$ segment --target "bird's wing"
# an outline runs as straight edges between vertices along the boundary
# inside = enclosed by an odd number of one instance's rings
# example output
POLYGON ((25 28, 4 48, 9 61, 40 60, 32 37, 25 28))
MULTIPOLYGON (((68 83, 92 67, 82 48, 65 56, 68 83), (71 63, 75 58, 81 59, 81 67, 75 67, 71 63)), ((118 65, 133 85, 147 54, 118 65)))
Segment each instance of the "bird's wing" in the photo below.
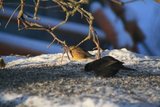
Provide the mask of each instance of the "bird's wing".
POLYGON ((80 48, 78 48, 77 51, 79 54, 82 54, 86 56, 87 57, 89 57, 94 56, 92 55, 87 51, 85 51, 80 48))
POLYGON ((108 61, 113 61, 117 62, 121 64, 125 63, 123 62, 122 62, 115 58, 110 56, 106 56, 101 59, 107 62, 108 61))
POLYGON ((107 69, 105 70, 109 69, 111 69, 109 68, 114 66, 111 66, 117 63, 116 61, 107 61, 105 62, 104 62, 97 67, 97 69, 102 70, 103 69, 107 69))

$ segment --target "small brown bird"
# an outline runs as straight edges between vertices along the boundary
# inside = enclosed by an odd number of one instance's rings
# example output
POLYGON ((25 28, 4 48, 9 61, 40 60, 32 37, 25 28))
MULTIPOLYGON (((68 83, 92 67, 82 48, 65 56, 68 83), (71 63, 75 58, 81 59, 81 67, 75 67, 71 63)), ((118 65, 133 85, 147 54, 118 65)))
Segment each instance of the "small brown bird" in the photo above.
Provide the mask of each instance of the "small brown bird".
POLYGON ((0 68, 4 68, 6 64, 5 63, 3 59, 1 57, 0 60, 0 68))
POLYGON ((92 55, 88 52, 83 50, 82 48, 74 46, 70 46, 69 49, 71 55, 74 60, 78 60, 85 59, 95 56, 93 55, 92 55))
POLYGON ((133 70, 135 69, 128 68, 123 65, 123 62, 120 61, 110 56, 106 56, 104 57, 89 63, 85 65, 85 71, 94 71, 97 76, 107 77, 111 77, 118 73, 118 72, 120 69, 129 70, 133 70))

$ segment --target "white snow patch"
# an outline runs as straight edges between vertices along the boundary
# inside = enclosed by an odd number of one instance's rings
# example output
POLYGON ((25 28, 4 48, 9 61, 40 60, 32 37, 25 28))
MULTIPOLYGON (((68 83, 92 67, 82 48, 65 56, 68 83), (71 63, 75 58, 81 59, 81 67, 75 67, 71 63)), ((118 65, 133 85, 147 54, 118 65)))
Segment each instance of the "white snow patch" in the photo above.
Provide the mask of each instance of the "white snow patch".
POLYGON ((1 94, 0 101, 1 103, 5 103, 13 101, 17 101, 15 102, 17 106, 25 105, 23 106, 32 107, 119 107, 118 105, 108 101, 104 101, 100 100, 97 104, 93 99, 90 98, 86 98, 85 100, 82 100, 84 101, 78 100, 74 103, 69 103, 64 105, 62 104, 57 103, 53 103, 53 101, 41 96, 27 96, 19 94, 11 93, 7 93, 5 94, 1 94))
POLYGON ((95 99, 91 98, 85 98, 84 100, 80 100, 78 99, 73 103, 68 102, 67 104, 62 104, 58 102, 56 102, 45 97, 39 96, 29 96, 13 93, 8 93, 1 95, 0 99, 0 103, 5 105, 6 104, 8 103, 16 105, 16 107, 23 107, 21 106, 28 107, 148 107, 153 106, 151 107, 156 107, 158 106, 146 103, 138 103, 128 104, 118 103, 118 104, 111 102, 113 101, 108 101, 104 100, 106 101, 100 99, 96 101, 95 99))
MULTIPOLYGON (((64 56, 62 62, 62 53, 58 53, 56 54, 43 54, 38 56, 32 57, 26 58, 28 57, 18 56, 3 56, 4 59, 7 64, 6 68, 10 68, 10 67, 14 68, 29 67, 48 65, 49 66, 58 66, 68 64, 85 64, 96 59, 96 57, 95 57, 91 59, 86 59, 78 61, 69 60, 66 54, 64 56)), ((143 70, 144 70, 143 66, 144 67, 149 68, 148 71, 150 72, 159 73, 160 73, 160 57, 156 57, 146 56, 139 54, 131 52, 124 48, 123 49, 105 50, 101 53, 101 55, 102 57, 107 56, 111 56, 123 62, 124 62, 124 64, 129 66, 133 66, 134 69, 134 65, 140 64, 144 64, 142 65, 143 67, 141 68, 138 69, 143 70), (150 69, 151 66, 153 68, 151 69, 150 69)), ((95 55, 97 51, 92 51, 91 54, 95 55)))

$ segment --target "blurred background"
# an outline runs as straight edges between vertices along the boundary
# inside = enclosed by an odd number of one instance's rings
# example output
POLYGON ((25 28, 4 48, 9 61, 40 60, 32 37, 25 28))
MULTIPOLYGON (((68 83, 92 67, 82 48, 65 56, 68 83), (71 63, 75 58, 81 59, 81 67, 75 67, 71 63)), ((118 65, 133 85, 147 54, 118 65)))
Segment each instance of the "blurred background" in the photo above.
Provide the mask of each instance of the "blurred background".
MULTIPOLYGON (((81 6, 92 13, 95 19, 94 26, 99 37, 100 43, 101 48, 103 49, 126 48, 134 52, 146 55, 159 56, 160 54, 160 41, 159 43, 160 38, 159 33, 160 35, 160 3, 158 3, 153 0, 141 0, 125 4, 125 5, 121 6, 108 0, 90 0, 90 4, 81 6)), ((53 40, 52 36, 47 33, 43 31, 23 30, 18 31, 17 22, 15 15, 12 18, 10 22, 6 28, 5 26, 11 15, 18 5, 17 4, 19 0, 15 0, 13 1, 9 0, 5 0, 6 5, 0 10, 0 55, 20 54, 21 55, 37 55, 47 53, 55 53, 62 52, 63 48, 57 43, 53 44, 50 48, 47 48, 52 41, 53 40)), ((73 16, 69 18, 68 22, 57 29, 53 32, 57 35, 60 40, 65 40, 68 45, 75 45, 79 43, 83 39, 87 36, 88 32, 88 24, 85 19, 81 17, 82 16, 78 13, 73 16)), ((38 15, 40 18, 40 23, 46 26, 50 25, 51 26, 55 26, 60 22, 65 19, 65 15, 59 6, 58 6, 52 2, 48 1, 42 3, 41 6, 49 8, 40 8, 38 15)), ((86 50, 92 50, 95 46, 91 41, 87 41, 80 46, 86 50)), ((34 8, 35 7, 29 6, 25 9, 27 12, 27 14, 33 14, 34 8)), ((32 1, 27 0, 26 3, 28 4, 32 4, 32 1)), ((120 0, 123 2, 127 2, 130 0, 120 0)))

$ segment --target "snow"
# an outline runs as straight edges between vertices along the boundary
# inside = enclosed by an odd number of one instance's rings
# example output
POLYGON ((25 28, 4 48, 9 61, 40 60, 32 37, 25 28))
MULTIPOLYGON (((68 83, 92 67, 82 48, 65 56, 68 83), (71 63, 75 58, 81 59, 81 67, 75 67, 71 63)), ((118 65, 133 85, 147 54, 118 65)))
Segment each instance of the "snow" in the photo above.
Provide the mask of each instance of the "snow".
MULTIPOLYGON (((115 80, 118 78, 108 79, 108 80, 99 77, 95 77, 91 74, 85 74, 79 71, 75 72, 75 70, 81 70, 81 67, 75 66, 78 64, 84 66, 88 62, 89 62, 95 59, 87 59, 79 61, 68 60, 66 53, 61 63, 61 59, 62 53, 58 53, 56 54, 45 54, 33 57, 17 56, 5 56, 1 57, 6 61, 7 65, 5 69, 0 69, 0 73, 4 71, 5 72, 9 72, 6 70, 11 70, 13 74, 13 72, 23 72, 27 76, 24 71, 26 67, 26 73, 29 72, 29 68, 37 68, 32 72, 42 73, 49 75, 45 78, 54 78, 49 76, 50 75, 55 72, 55 77, 56 75, 58 79, 58 74, 62 73, 60 74, 67 75, 59 79, 60 77, 57 82, 49 79, 49 81, 36 83, 36 82, 31 83, 27 82, 27 85, 21 86, 18 82, 18 89, 13 87, 17 85, 10 86, 14 88, 9 89, 7 88, 3 90, 2 86, 0 85, 1 89, 0 90, 0 105, 5 106, 15 105, 17 107, 27 106, 28 107, 88 107, 140 107, 138 106, 145 107, 158 107, 157 101, 160 101, 160 87, 154 83, 149 83, 146 81, 150 81, 153 79, 145 81, 145 78, 141 77, 137 80, 133 77, 125 77, 125 73, 119 74, 118 77, 122 78, 122 82, 120 78, 120 80, 123 84, 126 84, 128 89, 123 88, 121 86, 115 85, 119 80, 115 80), (47 67, 64 66, 67 65, 65 68, 59 68, 64 71, 54 71, 54 69, 50 71, 47 70, 43 72, 43 71, 37 67, 47 67), (71 76, 68 77, 67 73, 71 75, 77 76, 76 79, 83 78, 77 81, 76 87, 74 83, 74 77, 71 76), (139 85, 133 88, 129 84, 139 85), (105 84, 110 81, 111 81, 110 85, 100 85, 105 84), (136 93, 136 95, 131 95, 128 93, 136 93), (44 85, 49 83, 51 85, 44 85), (71 80, 66 79, 69 78, 70 77, 71 80), (42 89, 46 87, 48 89, 42 89), (36 94, 37 90, 39 94, 36 94), (64 90, 62 92, 59 90, 64 90), (47 92, 49 94, 44 94, 47 92), (82 94, 77 94, 80 92, 82 94), (143 84, 142 86, 141 81, 143 84)), ((124 62, 126 66, 137 69, 137 71, 132 72, 128 75, 137 75, 138 73, 145 74, 149 73, 149 75, 153 74, 158 76, 160 73, 160 57, 156 57, 146 56, 134 53, 129 51, 125 49, 118 49, 120 50, 114 49, 116 50, 106 50, 101 53, 102 57, 107 55, 112 56, 124 62)), ((26 80, 22 75, 22 80, 16 80, 16 78, 21 78, 21 77, 9 77, 15 81, 21 81, 26 80)), ((89 53, 95 54, 97 52, 95 51, 89 53)), ((159 81, 159 79, 151 81, 159 81)), ((9 85, 5 87, 10 87, 9 85)), ((20 74, 16 74, 17 76, 20 74)), ((45 70, 46 68, 42 69, 45 70)), ((31 77, 28 81, 32 78, 31 77)))
MULTIPOLYGON (((12 68, 21 67, 36 66, 40 66, 46 64, 54 66, 53 65, 59 66, 57 65, 63 65, 69 63, 70 61, 67 57, 67 56, 65 53, 63 60, 63 62, 61 62, 62 58, 62 53, 58 53, 56 54, 45 54, 33 57, 29 57, 29 58, 22 56, 7 56, 3 57, 5 61, 6 62, 8 63, 6 67, 8 68, 9 67, 14 67, 12 68)), ((127 50, 127 49, 124 48, 120 50, 115 49, 111 51, 107 50, 106 50, 101 53, 102 57, 107 55, 115 57, 117 59, 122 60, 120 61, 125 61, 126 64, 129 63, 135 64, 141 60, 149 60, 152 58, 148 56, 142 56, 144 55, 134 53, 127 50)), ((90 61, 92 61, 92 59, 88 59, 79 61, 77 62, 83 64, 85 64, 90 61)), ((96 51, 91 52, 94 54, 96 54, 96 51)), ((76 61, 71 61, 73 63, 77 63, 76 61)))
POLYGON ((95 103, 95 101, 91 99, 88 98, 84 101, 78 101, 74 104, 69 104, 63 105, 59 104, 55 104, 50 100, 49 100, 46 98, 39 96, 24 96, 20 95, 16 94, 18 95, 11 93, 13 94, 8 94, 8 93, 4 95, 0 95, 2 96, 0 100, 1 102, 2 100, 5 104, 6 101, 10 101, 16 99, 15 103, 17 104, 15 105, 21 104, 19 103, 23 102, 23 105, 31 107, 98 107, 96 106, 101 107, 117 107, 119 106, 115 104, 110 102, 105 102, 105 103, 101 101, 99 103, 95 103))

